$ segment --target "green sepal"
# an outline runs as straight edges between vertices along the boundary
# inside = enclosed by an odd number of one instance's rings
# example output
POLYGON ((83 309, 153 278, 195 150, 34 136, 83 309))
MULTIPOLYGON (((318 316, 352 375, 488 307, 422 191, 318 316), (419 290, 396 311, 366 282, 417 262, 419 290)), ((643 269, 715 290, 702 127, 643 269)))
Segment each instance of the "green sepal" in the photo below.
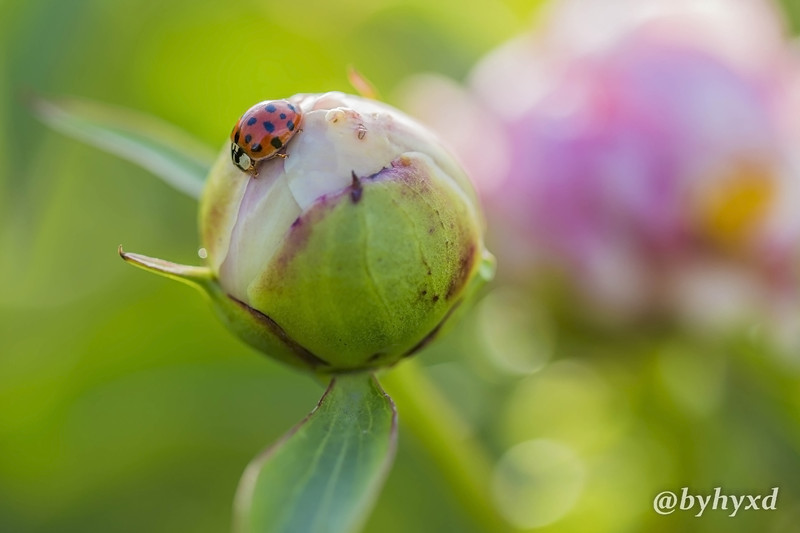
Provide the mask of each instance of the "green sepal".
POLYGON ((183 265, 168 261, 139 254, 124 252, 120 245, 119 254, 128 263, 153 273, 187 284, 197 289, 209 299, 215 312, 223 323, 243 340, 261 352, 292 366, 311 371, 325 373, 330 371, 330 365, 325 361, 317 357, 287 335, 281 327, 266 315, 231 297, 224 292, 210 269, 206 267, 183 265))

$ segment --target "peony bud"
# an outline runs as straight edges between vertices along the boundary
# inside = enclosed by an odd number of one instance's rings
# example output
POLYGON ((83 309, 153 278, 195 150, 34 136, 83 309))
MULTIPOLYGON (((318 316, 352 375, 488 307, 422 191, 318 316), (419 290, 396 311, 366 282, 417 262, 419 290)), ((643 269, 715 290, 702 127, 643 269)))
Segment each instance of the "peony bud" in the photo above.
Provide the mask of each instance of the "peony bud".
POLYGON ((302 113, 302 124, 279 155, 256 162, 251 172, 244 172, 231 161, 231 151, 227 145, 212 168, 200 205, 201 235, 208 266, 202 278, 181 275, 180 266, 129 254, 123 256, 144 267, 184 279, 202 287, 211 296, 223 320, 248 343, 285 362, 319 372, 337 372, 389 365, 425 346, 458 306, 493 273, 493 260, 483 246, 480 216, 472 187, 463 170, 430 132, 393 108, 372 100, 336 93, 295 96, 288 100, 302 113))

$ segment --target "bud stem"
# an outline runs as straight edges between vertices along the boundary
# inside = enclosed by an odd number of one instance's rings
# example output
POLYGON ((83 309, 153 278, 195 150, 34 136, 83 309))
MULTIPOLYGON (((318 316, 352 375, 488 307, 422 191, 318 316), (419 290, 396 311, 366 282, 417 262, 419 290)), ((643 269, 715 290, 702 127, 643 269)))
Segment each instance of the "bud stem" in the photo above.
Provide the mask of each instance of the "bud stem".
POLYGON ((463 505, 481 527, 490 533, 502 533, 516 531, 502 517, 494 505, 490 490, 491 482, 492 461, 489 455, 472 436, 465 436, 465 422, 459 417, 458 412, 429 379, 416 359, 410 358, 402 362, 380 377, 386 390, 398 406, 404 421, 428 451, 463 505))

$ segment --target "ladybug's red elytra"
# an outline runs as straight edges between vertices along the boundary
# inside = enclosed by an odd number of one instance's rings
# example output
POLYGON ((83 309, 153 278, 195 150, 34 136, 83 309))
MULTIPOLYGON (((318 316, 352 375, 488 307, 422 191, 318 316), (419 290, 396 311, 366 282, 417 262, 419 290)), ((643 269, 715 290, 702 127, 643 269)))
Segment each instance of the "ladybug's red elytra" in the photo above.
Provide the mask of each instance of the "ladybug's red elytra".
POLYGON ((302 113, 297 106, 285 100, 273 100, 261 102, 253 106, 242 115, 235 125, 231 134, 231 155, 233 163, 244 172, 254 173, 256 161, 268 160, 283 153, 279 151, 284 148, 299 129, 299 124, 302 118, 302 113))

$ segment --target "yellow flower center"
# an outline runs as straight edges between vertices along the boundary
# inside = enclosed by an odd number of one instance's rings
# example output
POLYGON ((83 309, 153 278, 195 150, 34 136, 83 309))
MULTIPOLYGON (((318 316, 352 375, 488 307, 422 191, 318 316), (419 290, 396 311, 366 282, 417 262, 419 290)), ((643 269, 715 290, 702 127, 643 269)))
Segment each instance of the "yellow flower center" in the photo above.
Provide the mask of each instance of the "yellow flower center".
POLYGON ((776 185, 772 169, 762 164, 745 163, 737 166, 728 174, 720 177, 709 190, 700 195, 698 210, 700 227, 708 238, 728 251, 740 250, 751 239, 762 223, 775 198, 776 185))

